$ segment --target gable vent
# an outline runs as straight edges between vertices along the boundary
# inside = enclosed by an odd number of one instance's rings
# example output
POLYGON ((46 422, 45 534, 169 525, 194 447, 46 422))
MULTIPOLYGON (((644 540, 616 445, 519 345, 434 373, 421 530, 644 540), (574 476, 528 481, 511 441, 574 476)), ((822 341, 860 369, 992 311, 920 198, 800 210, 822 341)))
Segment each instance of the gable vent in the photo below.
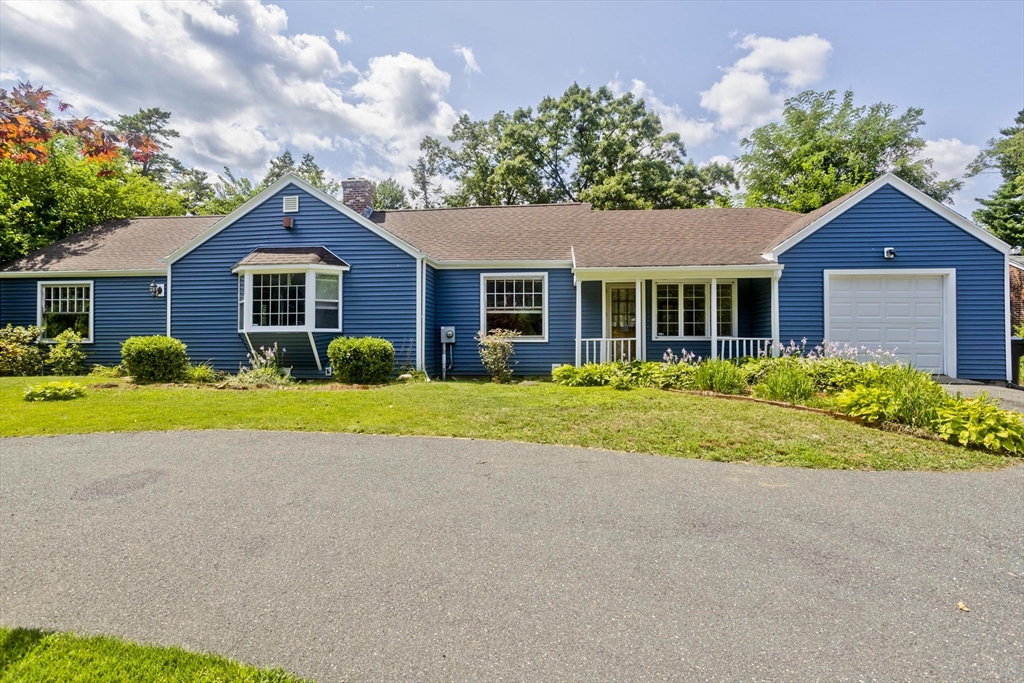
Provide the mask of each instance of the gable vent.
POLYGON ((285 196, 283 199, 283 212, 288 213, 295 213, 299 211, 299 196, 285 196))

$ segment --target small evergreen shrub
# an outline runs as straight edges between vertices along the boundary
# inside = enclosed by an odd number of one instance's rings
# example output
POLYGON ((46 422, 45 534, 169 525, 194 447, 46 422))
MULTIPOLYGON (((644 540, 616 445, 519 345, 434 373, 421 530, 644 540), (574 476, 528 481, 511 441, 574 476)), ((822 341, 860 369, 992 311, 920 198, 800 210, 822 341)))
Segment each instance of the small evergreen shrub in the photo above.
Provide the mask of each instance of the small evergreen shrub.
POLYGON ((219 374, 209 362, 191 365, 187 370, 185 378, 187 382, 194 383, 210 383, 214 382, 218 379, 219 374))
POLYGON ((50 347, 45 364, 53 375, 72 376, 85 374, 86 354, 81 345, 82 336, 70 328, 60 333, 50 347))
POLYGON ((130 337, 121 345, 122 363, 126 371, 137 381, 149 381, 168 382, 179 381, 185 377, 190 367, 190 362, 186 352, 186 345, 179 340, 171 337, 158 335, 142 337, 130 337))
POLYGON ((393 373, 395 353, 393 345, 386 340, 373 337, 337 337, 330 343, 327 354, 332 366, 333 376, 342 383, 367 384, 385 384, 393 373))
POLYGON ((0 376, 33 376, 43 374, 43 367, 45 356, 44 347, 37 342, 42 331, 36 326, 18 327, 9 324, 0 330, 0 376))
POLYGON ((724 394, 746 394, 747 386, 746 376, 739 367, 730 361, 720 359, 712 360, 708 359, 697 365, 693 378, 693 388, 700 391, 709 391, 724 394))
POLYGON ((513 371, 512 367, 515 363, 511 360, 514 353, 514 338, 521 336, 518 331, 495 329, 487 333, 480 332, 475 336, 482 364, 495 383, 507 383, 511 382, 513 371))
POLYGON ((46 401, 56 401, 71 400, 85 396, 85 390, 82 385, 69 381, 51 381, 27 387, 23 395, 24 400, 33 402, 46 401))
POLYGON ((1024 455, 1024 417, 1018 413, 1001 409, 984 393, 972 399, 958 398, 950 401, 944 406, 937 409, 935 430, 943 440, 956 443, 966 447, 974 447, 1017 455, 1024 455))
POLYGON ((803 364, 780 364, 768 373, 759 383, 754 385, 753 392, 755 397, 768 400, 799 404, 809 402, 815 395, 815 386, 803 364))

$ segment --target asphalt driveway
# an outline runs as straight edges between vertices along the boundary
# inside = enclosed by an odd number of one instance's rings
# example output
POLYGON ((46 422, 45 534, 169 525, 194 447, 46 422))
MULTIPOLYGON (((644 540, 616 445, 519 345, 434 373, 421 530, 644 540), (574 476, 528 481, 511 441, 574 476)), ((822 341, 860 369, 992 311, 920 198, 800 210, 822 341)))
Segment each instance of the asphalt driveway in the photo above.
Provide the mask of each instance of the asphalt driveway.
POLYGON ((1024 671, 1024 468, 972 474, 836 472, 754 467, 556 447, 459 440, 290 433, 204 432, 0 439, 0 623, 97 633, 216 652, 327 681, 631 680, 1022 680, 1024 671))

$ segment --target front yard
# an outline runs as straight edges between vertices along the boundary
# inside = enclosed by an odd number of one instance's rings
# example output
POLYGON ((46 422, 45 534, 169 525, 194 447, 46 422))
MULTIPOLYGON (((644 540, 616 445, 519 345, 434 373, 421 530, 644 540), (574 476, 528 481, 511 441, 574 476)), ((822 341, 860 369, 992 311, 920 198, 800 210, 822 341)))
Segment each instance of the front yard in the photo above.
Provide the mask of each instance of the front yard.
POLYGON ((576 446, 720 461, 833 469, 946 471, 999 468, 1019 463, 1020 459, 874 429, 822 415, 768 405, 647 389, 624 392, 606 388, 568 388, 547 383, 502 385, 479 382, 419 383, 362 390, 335 390, 319 387, 238 391, 178 386, 132 385, 122 379, 112 388, 92 388, 96 383, 110 383, 109 379, 90 377, 72 378, 88 387, 86 397, 72 401, 30 403, 21 399, 25 387, 40 382, 39 378, 0 378, 0 437, 112 431, 231 429, 287 430, 457 437, 576 446))

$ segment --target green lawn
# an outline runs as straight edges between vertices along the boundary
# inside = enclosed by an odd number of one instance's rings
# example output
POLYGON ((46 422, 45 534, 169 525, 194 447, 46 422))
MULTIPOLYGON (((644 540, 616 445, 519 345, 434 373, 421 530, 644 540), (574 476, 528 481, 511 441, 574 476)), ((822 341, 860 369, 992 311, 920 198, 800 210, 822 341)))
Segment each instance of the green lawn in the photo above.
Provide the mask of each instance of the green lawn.
POLYGON ((302 683, 301 679, 279 670, 261 670, 217 656, 191 653, 181 649, 139 645, 105 637, 78 637, 70 634, 48 633, 36 630, 0 628, 0 683, 87 683, 302 683))
MULTIPOLYGON (((479 382, 422 383, 363 390, 336 391, 323 388, 249 390, 148 386, 89 389, 86 397, 68 402, 31 403, 21 400, 24 387, 41 381, 37 378, 0 378, 0 436, 44 435, 89 432, 194 429, 257 429, 464 437, 590 447, 713 460, 802 467, 879 470, 951 470, 995 469, 1021 460, 868 428, 822 415, 766 405, 646 389, 622 392, 607 388, 567 388, 547 383, 502 386, 479 382)), ((86 385, 110 380, 76 378, 86 385)))

